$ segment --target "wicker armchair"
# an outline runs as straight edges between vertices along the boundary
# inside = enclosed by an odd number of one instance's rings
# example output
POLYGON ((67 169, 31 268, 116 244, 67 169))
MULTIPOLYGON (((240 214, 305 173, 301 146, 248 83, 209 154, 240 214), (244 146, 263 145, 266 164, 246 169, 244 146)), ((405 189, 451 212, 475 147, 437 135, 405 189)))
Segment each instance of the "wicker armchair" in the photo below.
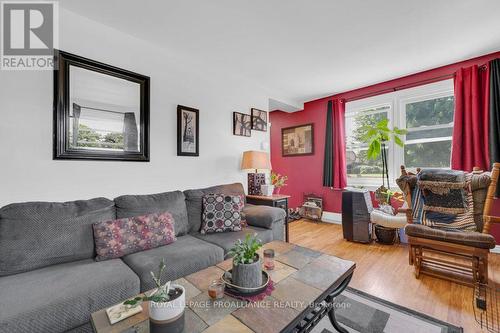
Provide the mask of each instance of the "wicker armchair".
MULTIPOLYGON (((489 233, 491 224, 500 222, 500 217, 491 216, 494 196, 500 171, 500 163, 495 163, 491 173, 480 173, 472 175, 471 186, 474 204, 474 221, 476 225, 476 231, 468 232, 447 231, 420 224, 413 224, 412 199, 413 190, 417 182, 416 175, 406 171, 405 166, 401 167, 401 176, 396 181, 404 194, 408 207, 406 211, 408 224, 405 228, 405 232, 408 237, 409 251, 409 264, 415 266, 415 275, 418 279, 421 273, 446 279, 463 284, 470 285, 477 283, 488 283, 488 256, 490 249, 495 248, 495 239, 489 233)), ((417 168, 417 173, 421 171, 417 168)))

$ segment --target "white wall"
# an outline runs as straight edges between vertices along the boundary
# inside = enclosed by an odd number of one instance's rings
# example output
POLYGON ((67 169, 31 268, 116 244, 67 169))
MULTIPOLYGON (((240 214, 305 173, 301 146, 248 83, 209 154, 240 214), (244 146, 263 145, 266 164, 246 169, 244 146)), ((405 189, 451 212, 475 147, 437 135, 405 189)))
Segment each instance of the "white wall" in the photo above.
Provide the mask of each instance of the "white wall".
POLYGON ((246 150, 260 150, 269 147, 269 132, 252 132, 252 138, 232 136, 232 111, 249 113, 251 107, 266 109, 269 93, 232 74, 215 72, 208 64, 177 58, 174 50, 161 49, 153 45, 65 10, 60 10, 60 48, 65 51, 143 74, 151 77, 151 162, 70 161, 52 161, 52 116, 53 88, 52 71, 0 71, 0 206, 14 202, 37 200, 62 201, 103 196, 111 198, 123 194, 145 194, 177 189, 193 188, 237 181, 246 184, 246 174, 238 170, 242 152, 246 150), (200 108, 200 157, 176 157, 176 108, 178 104, 200 108))

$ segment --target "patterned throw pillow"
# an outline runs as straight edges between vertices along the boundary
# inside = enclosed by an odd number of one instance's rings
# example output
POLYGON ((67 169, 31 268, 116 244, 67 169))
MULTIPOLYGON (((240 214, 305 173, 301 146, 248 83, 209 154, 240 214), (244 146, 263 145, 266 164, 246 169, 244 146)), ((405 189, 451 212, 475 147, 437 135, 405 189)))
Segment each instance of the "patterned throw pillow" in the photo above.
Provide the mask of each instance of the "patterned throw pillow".
POLYGON ((423 211, 422 223, 430 227, 447 231, 456 231, 469 232, 476 231, 477 227, 474 220, 474 204, 472 192, 470 185, 472 178, 472 173, 466 173, 466 182, 468 189, 465 194, 466 196, 466 208, 465 212, 457 214, 451 214, 429 211, 423 211))
POLYGON ((140 216, 100 222, 93 224, 93 229, 97 255, 96 261, 118 258, 129 254, 154 248, 172 243, 176 240, 174 228, 174 219, 170 213, 166 212, 162 213, 157 213, 140 216))
POLYGON ((238 231, 242 230, 241 212, 244 205, 244 201, 240 195, 210 194, 204 195, 202 201, 203 205, 202 224, 200 232, 202 234, 231 231, 238 231))

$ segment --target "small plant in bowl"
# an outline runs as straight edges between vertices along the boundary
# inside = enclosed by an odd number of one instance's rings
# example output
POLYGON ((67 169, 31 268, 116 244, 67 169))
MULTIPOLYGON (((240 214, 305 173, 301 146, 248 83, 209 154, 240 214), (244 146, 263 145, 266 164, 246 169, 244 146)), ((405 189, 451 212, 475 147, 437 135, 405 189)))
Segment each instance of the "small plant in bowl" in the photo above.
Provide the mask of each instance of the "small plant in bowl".
POLYGON ((228 253, 233 259, 232 280, 235 285, 247 288, 255 288, 262 285, 262 275, 261 260, 257 252, 262 246, 262 242, 257 238, 257 234, 251 235, 252 234, 247 234, 244 240, 239 239, 228 253))
POLYGON ((158 322, 171 321, 175 319, 180 319, 185 309, 185 289, 181 285, 173 284, 169 281, 164 284, 161 281, 161 276, 166 268, 164 260, 162 259, 159 265, 159 270, 157 276, 152 272, 150 272, 156 287, 151 293, 125 301, 124 304, 130 306, 135 306, 143 302, 148 301, 150 302, 149 313, 150 318, 158 322))

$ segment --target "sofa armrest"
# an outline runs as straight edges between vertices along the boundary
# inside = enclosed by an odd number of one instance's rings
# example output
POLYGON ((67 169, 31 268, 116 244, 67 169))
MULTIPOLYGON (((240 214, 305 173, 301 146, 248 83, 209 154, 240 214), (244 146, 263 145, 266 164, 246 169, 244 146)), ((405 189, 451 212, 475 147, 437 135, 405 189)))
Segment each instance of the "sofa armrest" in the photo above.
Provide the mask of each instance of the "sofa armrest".
POLYGON ((280 227, 283 226, 286 216, 286 212, 282 209, 268 206, 247 204, 243 209, 244 214, 248 225, 269 229, 273 229, 278 226, 280 227))

